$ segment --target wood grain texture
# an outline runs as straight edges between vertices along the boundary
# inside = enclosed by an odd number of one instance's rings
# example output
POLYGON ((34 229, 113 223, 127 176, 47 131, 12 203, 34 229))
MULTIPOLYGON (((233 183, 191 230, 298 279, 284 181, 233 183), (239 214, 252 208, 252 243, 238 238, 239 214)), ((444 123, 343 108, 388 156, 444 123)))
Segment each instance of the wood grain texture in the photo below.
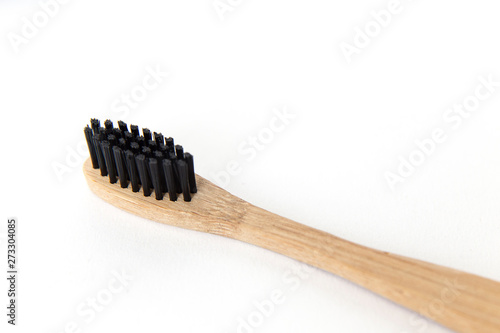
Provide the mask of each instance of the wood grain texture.
POLYGON ((224 236, 253 244, 325 270, 347 279, 420 314, 459 332, 482 333, 500 333, 500 283, 492 280, 425 262, 396 255, 355 244, 319 230, 300 224, 257 207, 235 196, 197 175, 198 192, 193 197, 192 202, 184 202, 181 195, 176 203, 168 200, 156 201, 153 196, 144 197, 142 192, 133 193, 130 188, 123 189, 117 184, 110 184, 107 177, 101 177, 98 170, 93 170, 88 159, 84 165, 84 173, 90 188, 95 194, 115 206, 144 218, 178 227, 224 236))

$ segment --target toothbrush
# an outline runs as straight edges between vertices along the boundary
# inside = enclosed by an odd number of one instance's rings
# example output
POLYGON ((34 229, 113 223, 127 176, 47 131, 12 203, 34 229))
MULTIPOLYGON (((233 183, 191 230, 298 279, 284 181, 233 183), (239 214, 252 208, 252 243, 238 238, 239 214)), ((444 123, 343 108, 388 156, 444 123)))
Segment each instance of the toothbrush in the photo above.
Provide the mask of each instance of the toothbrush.
POLYGON ((182 228, 214 234, 238 240, 276 252, 340 276, 458 332, 471 333, 500 333, 500 283, 468 273, 362 246, 280 216, 255 206, 231 194, 195 173, 192 155, 184 152, 182 146, 174 144, 174 140, 145 128, 140 135, 138 126, 131 125, 129 130, 127 124, 119 120, 117 129, 110 120, 106 120, 102 128, 98 119, 91 119, 91 125, 84 128, 90 156, 84 164, 83 171, 89 187, 95 194, 111 204, 126 211, 151 220, 182 228))

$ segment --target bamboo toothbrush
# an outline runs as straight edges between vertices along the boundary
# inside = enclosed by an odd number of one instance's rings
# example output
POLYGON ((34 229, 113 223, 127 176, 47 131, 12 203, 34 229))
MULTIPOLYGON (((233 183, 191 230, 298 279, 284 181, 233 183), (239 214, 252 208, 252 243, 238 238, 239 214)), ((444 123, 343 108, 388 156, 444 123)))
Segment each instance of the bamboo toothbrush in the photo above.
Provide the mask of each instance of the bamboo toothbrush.
POLYGON ((136 125, 130 126, 130 131, 125 123, 118 121, 118 128, 114 128, 112 121, 107 120, 103 128, 97 119, 91 119, 91 126, 84 129, 91 157, 85 162, 83 170, 90 189, 104 200, 126 211, 151 220, 187 229, 210 233, 243 241, 276 252, 338 275, 454 330, 461 332, 487 333, 500 332, 500 283, 489 279, 429 263, 365 247, 342 239, 322 231, 300 224, 257 207, 233 195, 200 176, 195 174, 192 155, 184 152, 182 146, 174 145, 173 138, 164 138, 161 133, 152 133, 146 128, 141 136, 136 125))

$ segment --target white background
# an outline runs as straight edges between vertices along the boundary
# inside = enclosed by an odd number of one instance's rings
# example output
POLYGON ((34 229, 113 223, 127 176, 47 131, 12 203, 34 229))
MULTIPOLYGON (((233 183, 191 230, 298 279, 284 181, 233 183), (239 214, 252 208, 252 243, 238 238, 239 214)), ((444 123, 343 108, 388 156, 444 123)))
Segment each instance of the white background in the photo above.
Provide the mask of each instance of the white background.
MULTIPOLYGON (((442 118, 448 108, 474 94, 481 75, 500 82, 499 5, 494 1, 400 1, 400 12, 348 62, 340 47, 342 42, 352 44, 357 30, 374 20, 369 12, 387 9, 389 1, 234 1, 222 20, 211 1, 69 1, 37 32, 16 49, 8 38, 22 34, 24 16, 30 21, 42 9, 37 1, 0 1, 0 94, 3 186, 1 210, 3 235, 7 217, 16 216, 19 222, 19 293, 18 326, 8 332, 62 332, 75 321, 80 332, 237 332, 240 317, 246 321, 257 312, 254 302, 268 301, 273 290, 282 290, 286 299, 253 332, 448 332, 440 326, 329 273, 311 268, 306 276, 297 279, 295 261, 244 243, 154 223, 118 210, 90 193, 80 170, 86 153, 78 153, 89 117, 126 121, 156 130, 173 137, 195 156, 196 172, 212 181, 233 159, 239 163, 238 172, 223 187, 244 199, 273 212, 358 243, 500 280, 500 87, 455 129, 442 118), (417 147, 414 141, 429 138, 436 127, 446 131, 447 139, 393 191, 383 175, 397 171, 400 156, 407 158, 417 147), (170 73, 167 78, 130 112, 117 112, 112 103, 141 84, 149 66, 170 73), (251 159, 237 148, 269 126, 276 109, 286 108, 296 117, 251 159), (124 271, 134 279, 91 319, 77 313, 89 298, 105 295, 114 273, 124 271)), ((6 327, 6 285, 1 278, 2 330, 6 327)), ((6 238, 0 238, 3 254, 6 238)))

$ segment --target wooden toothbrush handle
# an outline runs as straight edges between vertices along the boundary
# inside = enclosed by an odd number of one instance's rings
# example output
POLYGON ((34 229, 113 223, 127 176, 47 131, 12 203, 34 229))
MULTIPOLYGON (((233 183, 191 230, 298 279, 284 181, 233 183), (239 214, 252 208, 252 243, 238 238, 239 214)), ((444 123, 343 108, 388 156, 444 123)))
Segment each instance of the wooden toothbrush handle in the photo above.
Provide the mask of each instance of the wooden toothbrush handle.
POLYGON ((500 332, 500 283, 495 281, 441 266, 372 249, 352 243, 316 229, 298 223, 251 205, 235 233, 236 238, 287 256, 338 275, 366 288, 420 314, 459 332, 496 333, 500 332))
POLYGON ((231 194, 200 176, 196 175, 198 190, 192 202, 161 200, 155 200, 154 196, 144 196, 140 193, 133 193, 130 188, 121 188, 118 183, 110 184, 108 178, 100 176, 99 171, 92 168, 91 162, 87 160, 84 165, 84 173, 90 188, 95 194, 112 204, 126 211, 148 219, 178 227, 229 237, 262 247, 325 270, 345 278, 459 332, 500 333, 500 283, 481 277, 432 264, 372 249, 352 243, 329 234, 279 216, 254 206, 231 194))

